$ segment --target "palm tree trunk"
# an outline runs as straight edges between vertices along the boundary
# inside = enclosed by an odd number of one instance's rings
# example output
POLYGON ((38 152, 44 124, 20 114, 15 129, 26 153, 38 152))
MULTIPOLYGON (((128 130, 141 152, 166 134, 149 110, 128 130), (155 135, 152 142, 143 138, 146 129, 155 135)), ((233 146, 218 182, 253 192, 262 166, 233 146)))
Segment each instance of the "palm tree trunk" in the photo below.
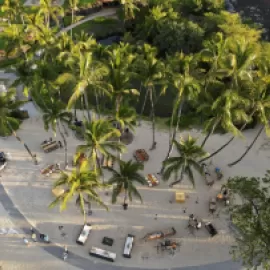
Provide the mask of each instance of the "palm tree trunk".
POLYGON ((85 109, 86 111, 84 103, 84 99, 81 95, 81 108, 84 120, 88 118, 85 116, 85 109))
POLYGON ((144 110, 148 96, 149 92, 149 89, 147 88, 144 99, 143 104, 141 109, 141 113, 140 113, 138 121, 140 127, 141 124, 141 121, 144 110))
POLYGON ((50 26, 50 16, 51 15, 47 14, 47 27, 49 30, 50 26))
MULTIPOLYGON (((211 158, 220 152, 230 144, 235 138, 235 136, 232 136, 227 142, 214 152, 207 157, 206 157, 199 161, 199 163, 203 162, 211 158)), ((240 129, 241 133, 242 132, 248 123, 247 121, 246 123, 244 123, 240 129)), ((254 117, 253 116, 256 111, 255 108, 250 115, 250 117, 254 117)))
POLYGON ((88 223, 87 222, 86 213, 84 209, 83 213, 84 219, 84 224, 88 223))
POLYGON ((151 86, 151 89, 149 88, 150 101, 151 105, 151 112, 152 128, 152 145, 150 149, 150 150, 154 150, 156 147, 156 143, 157 145, 155 138, 155 108, 153 98, 153 89, 151 86))
POLYGON ((91 116, 89 108, 88 96, 85 90, 84 92, 84 99, 85 105, 87 112, 88 119, 89 123, 91 120, 91 116))
MULTIPOLYGON (((97 149, 93 150, 95 151, 96 159, 96 163, 98 167, 99 171, 99 174, 103 176, 102 171, 102 169, 100 159, 98 155, 97 149)), ((104 179, 103 180, 104 182, 104 179)))
MULTIPOLYGON (((179 124, 182 112, 183 107, 185 100, 184 102, 184 97, 181 102, 179 104, 177 115, 177 121, 172 135, 170 139, 169 149, 165 159, 163 160, 165 161, 169 158, 173 150, 173 142, 175 139, 179 126, 179 124)), ((161 174, 162 173, 164 169, 164 165, 161 170, 161 174)))
POLYGON ((240 158, 239 158, 235 161, 227 165, 230 167, 231 167, 235 165, 241 161, 242 161, 242 159, 246 156, 253 146, 263 131, 265 127, 263 125, 259 130, 257 134, 250 145, 247 147, 246 151, 242 154, 240 158))
POLYGON ((203 148, 206 142, 209 138, 214 132, 216 128, 220 121, 220 119, 218 119, 214 124, 211 129, 205 137, 201 145, 201 148, 203 148))
POLYGON ((99 98, 96 90, 95 92, 96 106, 98 117, 99 120, 101 117, 100 111, 99 98))
POLYGON ((57 124, 58 130, 60 134, 60 136, 61 136, 64 143, 65 159, 65 170, 68 166, 68 162, 67 151, 68 150, 67 146, 67 142, 63 132, 61 130, 59 122, 61 120, 57 121, 57 124))
POLYGON ((127 190, 125 190, 124 199, 124 200, 123 204, 126 205, 127 195, 127 190))
POLYGON ((116 114, 117 116, 119 112, 122 99, 122 96, 120 95, 119 94, 116 98, 116 102, 115 100, 116 104, 115 103, 116 106, 116 114))
POLYGON ((66 127, 62 121, 60 121, 62 127, 65 135, 68 137, 69 136, 68 131, 66 127))
POLYGON ((23 144, 28 153, 31 157, 35 165, 38 165, 37 158, 36 160, 36 155, 33 155, 31 151, 27 145, 27 144, 22 141, 21 139, 13 129, 10 123, 7 120, 7 124, 14 137, 21 143, 23 144))
POLYGON ((20 15, 22 23, 24 26, 25 24, 24 19, 24 15, 22 14, 20 15))
MULTIPOLYGON (((71 12, 71 24, 74 24, 74 10, 72 7, 71 12)), ((71 35, 71 40, 73 37, 73 28, 71 28, 71 33, 70 31, 71 35)))

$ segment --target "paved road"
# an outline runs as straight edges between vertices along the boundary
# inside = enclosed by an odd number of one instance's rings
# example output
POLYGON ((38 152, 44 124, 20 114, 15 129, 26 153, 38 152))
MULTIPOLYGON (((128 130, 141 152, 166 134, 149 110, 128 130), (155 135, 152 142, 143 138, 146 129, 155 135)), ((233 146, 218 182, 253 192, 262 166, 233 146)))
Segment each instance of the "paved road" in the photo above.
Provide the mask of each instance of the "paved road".
POLYGON ((111 8, 109 9, 105 9, 88 16, 82 20, 79 21, 73 24, 61 29, 59 33, 55 36, 59 36, 61 33, 66 32, 86 22, 94 19, 100 17, 110 17, 115 15, 116 13, 117 8, 111 8))
MULTIPOLYGON (((20 229, 26 234, 29 234, 29 229, 31 226, 21 212, 16 208, 6 192, 2 184, 0 182, 0 201, 5 209, 8 213, 11 220, 13 224, 20 225, 20 229)), ((87 259, 75 254, 70 252, 67 262, 71 265, 80 269, 108 270, 126 270, 126 267, 115 266, 111 264, 97 263, 93 260, 87 259)), ((224 262, 207 265, 191 267, 168 268, 160 270, 224 270, 237 270, 242 269, 240 265, 231 261, 226 261, 224 262)), ((63 250, 61 247, 54 245, 49 245, 47 246, 39 246, 45 251, 57 258, 61 259, 62 254, 63 250)), ((142 270, 139 268, 127 268, 130 270, 142 270)))

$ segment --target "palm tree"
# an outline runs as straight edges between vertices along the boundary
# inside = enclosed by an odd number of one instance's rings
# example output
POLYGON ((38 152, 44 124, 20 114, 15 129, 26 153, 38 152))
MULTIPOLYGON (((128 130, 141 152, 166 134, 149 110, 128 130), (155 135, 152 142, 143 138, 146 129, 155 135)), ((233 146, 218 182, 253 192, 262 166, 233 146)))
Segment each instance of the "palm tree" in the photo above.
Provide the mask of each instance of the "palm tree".
POLYGON ((63 16, 64 14, 63 10, 61 6, 55 5, 52 2, 52 0, 40 0, 40 6, 38 14, 39 16, 44 17, 45 25, 48 27, 46 28, 50 28, 50 18, 52 18, 58 25, 59 21, 58 18, 59 16, 63 16))
POLYGON ((234 136, 240 135, 241 133, 235 125, 234 122, 236 121, 241 122, 248 123, 250 119, 246 113, 245 110, 247 106, 248 102, 245 98, 239 96, 237 92, 232 90, 227 89, 215 100, 210 104, 204 104, 199 107, 198 111, 205 112, 211 112, 212 117, 206 122, 206 129, 208 132, 201 145, 201 147, 204 147, 205 143, 214 132, 218 126, 221 126, 225 131, 230 132, 234 134, 234 136))
POLYGON ((178 129, 183 107, 186 101, 190 100, 194 100, 198 95, 200 91, 200 85, 196 78, 192 76, 194 62, 192 56, 186 56, 182 53, 175 56, 171 63, 172 67, 172 72, 174 69, 181 73, 173 75, 173 83, 174 87, 177 91, 177 94, 174 105, 171 120, 171 124, 170 129, 172 129, 172 126, 175 121, 176 116, 176 121, 174 129, 170 134, 169 143, 169 147, 168 152, 165 159, 166 161, 170 157, 173 147, 176 136, 178 129))
MULTIPOLYGON (((79 0, 69 0, 69 6, 71 10, 71 24, 74 24, 74 13, 78 8, 79 0)), ((72 33, 73 29, 71 27, 71 39, 72 37, 72 33)))
POLYGON ((69 201, 71 201, 74 196, 76 196, 76 205, 79 206, 84 218, 84 225, 86 222, 86 211, 85 204, 89 204, 88 205, 90 209, 91 201, 93 201, 105 208, 107 210, 108 210, 107 206, 103 203, 97 191, 107 186, 99 182, 99 176, 94 172, 84 168, 77 169, 73 170, 70 174, 62 172, 60 178, 54 183, 54 187, 64 187, 64 193, 56 198, 49 206, 50 208, 54 207, 59 204, 60 206, 60 211, 65 210, 69 201))
POLYGON ((268 88, 269 86, 269 75, 258 79, 258 81, 254 83, 252 88, 246 93, 247 95, 251 100, 253 106, 252 110, 253 110, 252 114, 254 113, 256 118, 259 120, 262 125, 259 129, 256 135, 251 143, 240 157, 235 161, 227 165, 231 167, 235 165, 241 161, 246 156, 253 146, 265 128, 266 133, 269 137, 270 131, 269 122, 269 118, 270 100, 268 88))
MULTIPOLYGON (((240 132, 244 130, 248 123, 249 123, 256 118, 259 119, 265 128, 268 134, 268 130, 267 111, 269 110, 270 102, 267 87, 269 83, 269 79, 267 75, 260 78, 253 82, 249 82, 248 85, 249 89, 246 89, 238 99, 240 102, 245 103, 245 113, 241 112, 242 118, 240 119, 238 118, 242 124, 241 128, 239 130, 240 132), (249 107, 246 107, 247 103, 247 99, 249 103, 249 107)), ((202 162, 214 156, 220 152, 230 144, 235 138, 235 133, 228 141, 207 157, 199 161, 202 162)), ((251 143, 251 147, 249 146, 243 155, 239 159, 237 163, 242 160, 252 147, 259 136, 263 130, 263 127, 255 137, 255 141, 251 143)), ((235 165, 234 162, 229 164, 229 166, 235 165)), ((237 104, 235 108, 239 108, 237 104)), ((240 110, 241 111, 241 105, 240 110)))
POLYGON ((11 116, 11 111, 13 110, 17 110, 26 102, 22 101, 15 101, 16 90, 14 89, 9 89, 5 92, 0 92, 0 131, 3 136, 8 136, 11 132, 15 138, 23 145, 35 164, 37 165, 37 162, 36 157, 30 150, 26 143, 22 141, 23 140, 19 137, 14 129, 19 127, 20 121, 17 119, 11 116))
POLYGON ((121 130, 124 130, 122 129, 127 128, 133 131, 136 125, 136 116, 137 118, 136 110, 132 107, 127 104, 122 104, 121 103, 120 108, 116 116, 111 117, 111 118, 107 120, 112 123, 115 122, 119 124, 121 130))
POLYGON ((18 0, 4 0, 3 6, 2 4, 1 7, 1 11, 7 16, 9 25, 14 22, 18 14, 17 15, 17 10, 16 8, 20 1, 18 0))
MULTIPOLYGON (((50 126, 56 136, 56 129, 58 129, 60 136, 61 136, 64 143, 65 157, 65 168, 69 167, 68 166, 68 161, 67 150, 68 152, 67 142, 64 134, 60 126, 60 124, 66 123, 70 123, 71 119, 72 119, 72 115, 70 112, 66 111, 66 105, 61 101, 56 99, 56 98, 52 98, 45 102, 37 102, 36 98, 35 100, 38 106, 42 109, 44 126, 44 127, 47 132, 50 126)), ((44 96, 41 98, 44 99, 44 96)))
POLYGON ((136 4, 136 2, 140 2, 137 0, 120 0, 120 1, 124 8, 124 14, 125 16, 124 20, 131 19, 133 19, 135 16, 134 12, 139 10, 139 9, 136 4))
POLYGON ((196 144, 196 139, 189 135, 186 140, 180 139, 179 143, 175 140, 172 142, 175 144, 178 155, 177 157, 170 157, 163 162, 164 169, 163 174, 163 178, 166 182, 170 178, 173 173, 177 180, 170 184, 170 187, 182 181, 185 174, 187 175, 189 179, 193 186, 195 186, 193 171, 194 170, 202 174, 202 168, 197 159, 202 157, 206 155, 206 153, 201 147, 196 144), (178 180, 178 174, 180 171, 180 177, 178 180))
POLYGON ((238 90, 241 89, 242 82, 251 82, 255 76, 256 72, 254 69, 254 65, 259 55, 258 46, 253 44, 250 44, 249 41, 244 38, 241 40, 234 40, 230 48, 231 52, 228 56, 226 60, 222 64, 225 69, 229 70, 229 74, 231 83, 230 88, 238 90))
POLYGON ((151 107, 152 132, 152 143, 151 150, 155 149, 156 145, 155 134, 155 107, 154 105, 156 102, 155 98, 156 94, 155 90, 155 86, 164 84, 163 75, 165 71, 165 67, 163 63, 157 59, 157 49, 148 44, 144 44, 142 49, 143 55, 143 59, 138 59, 138 66, 140 71, 143 84, 146 90, 145 98, 143 104, 142 110, 142 114, 149 94, 149 96, 151 107))
POLYGON ((82 95, 83 95, 86 108, 88 115, 88 121, 91 120, 89 104, 88 103, 88 96, 87 91, 89 87, 94 88, 97 90, 101 88, 103 92, 109 95, 109 92, 102 88, 103 83, 102 78, 107 75, 107 70, 105 66, 99 62, 95 61, 91 52, 84 51, 83 53, 81 50, 69 53, 68 58, 66 62, 70 69, 70 72, 63 73, 57 78, 56 83, 62 85, 70 82, 74 85, 74 89, 73 93, 70 98, 68 104, 69 110, 82 95))
POLYGON ((120 43, 117 47, 113 47, 107 52, 109 56, 108 65, 109 72, 107 80, 108 80, 109 87, 112 91, 113 95, 115 99, 115 114, 119 113, 120 106, 124 95, 128 96, 135 95, 139 95, 138 89, 132 89, 130 81, 131 75, 130 67, 134 60, 134 56, 130 52, 131 49, 129 45, 120 43))
POLYGON ((115 129, 109 122, 103 119, 93 120, 90 122, 84 122, 84 138, 86 142, 84 145, 79 145, 77 149, 79 153, 82 152, 86 153, 88 159, 93 166, 95 172, 101 173, 101 168, 100 159, 102 154, 104 157, 113 156, 113 152, 112 154, 111 151, 117 151, 122 152, 125 148, 123 144, 114 138, 120 137, 121 134, 119 130, 115 129))
POLYGON ((145 178, 138 172, 143 170, 143 165, 139 163, 129 160, 128 162, 120 161, 119 164, 119 171, 116 170, 111 168, 105 168, 110 171, 111 171, 113 175, 112 176, 109 180, 108 183, 116 186, 113 188, 112 197, 112 203, 116 203, 118 195, 124 190, 124 200, 123 205, 125 210, 127 207, 127 198, 131 202, 134 196, 140 199, 142 203, 142 198, 135 185, 133 184, 138 183, 145 186, 146 182, 145 178))

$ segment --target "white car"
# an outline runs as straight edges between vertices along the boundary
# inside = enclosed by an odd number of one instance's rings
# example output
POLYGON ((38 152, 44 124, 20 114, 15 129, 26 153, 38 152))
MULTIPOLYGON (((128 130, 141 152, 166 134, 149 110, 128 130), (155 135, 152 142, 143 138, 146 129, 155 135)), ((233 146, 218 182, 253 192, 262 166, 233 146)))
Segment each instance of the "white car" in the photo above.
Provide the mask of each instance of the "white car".
POLYGON ((91 224, 87 223, 85 224, 84 224, 80 233, 76 241, 78 244, 83 245, 85 244, 87 240, 92 229, 92 228, 91 224))

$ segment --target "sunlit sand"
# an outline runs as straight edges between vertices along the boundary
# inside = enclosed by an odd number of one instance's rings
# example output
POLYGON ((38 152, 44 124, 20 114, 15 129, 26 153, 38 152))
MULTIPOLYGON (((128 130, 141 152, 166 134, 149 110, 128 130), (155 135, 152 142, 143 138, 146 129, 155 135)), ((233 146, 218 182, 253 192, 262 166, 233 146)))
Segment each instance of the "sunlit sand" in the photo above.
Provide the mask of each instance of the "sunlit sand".
MULTIPOLYGON (((91 246, 102 247, 101 241, 104 236, 112 237, 116 243, 107 249, 118 254, 116 265, 146 268, 157 268, 199 265, 230 260, 229 248, 233 241, 228 228, 228 219, 223 204, 219 204, 217 212, 212 216, 209 212, 209 199, 217 194, 222 186, 229 177, 237 175, 248 176, 262 176, 269 167, 269 139, 263 134, 250 152, 241 163, 231 168, 226 165, 241 155, 256 133, 256 130, 249 130, 244 133, 245 139, 237 139, 222 152, 211 160, 212 167, 217 166, 221 168, 224 174, 223 180, 217 181, 210 189, 206 184, 202 176, 196 175, 196 187, 193 189, 188 180, 184 179, 183 183, 170 188, 168 183, 161 181, 159 185, 154 187, 138 187, 144 201, 142 205, 137 199, 130 203, 127 212, 122 209, 123 196, 119 196, 118 204, 112 205, 110 194, 106 196, 105 191, 101 192, 102 199, 109 205, 109 212, 93 204, 93 215, 88 217, 88 221, 93 224, 94 228, 85 247, 77 246, 75 242, 84 219, 74 203, 70 203, 67 210, 59 214, 59 208, 48 209, 48 205, 54 198, 51 190, 53 181, 57 178, 57 174, 53 174, 48 177, 40 174, 40 170, 49 164, 60 163, 63 168, 64 160, 64 149, 59 149, 48 154, 43 153, 40 144, 43 140, 53 137, 53 133, 44 131, 41 117, 30 103, 28 107, 31 118, 25 121, 18 132, 19 136, 27 143, 33 153, 37 154, 39 165, 35 166, 27 154, 23 146, 12 137, 5 139, 0 139, 0 150, 11 154, 12 158, 7 167, 1 174, 1 180, 7 192, 15 204, 31 223, 41 231, 48 234, 54 243, 65 243, 69 245, 71 251, 90 259, 88 252, 91 246), (144 235, 152 231, 164 229, 174 227, 177 232, 174 238, 182 242, 180 250, 173 256, 165 251, 159 255, 156 248, 158 240, 145 243, 142 239, 144 235), (188 215, 193 214, 206 221, 211 221, 220 233, 212 239, 204 227, 191 235, 187 229, 188 215), (132 259, 128 260, 121 257, 125 237, 129 233, 136 235, 136 241, 132 255, 132 259), (185 203, 178 203, 174 202, 175 191, 182 191, 189 195, 185 203), (63 225, 67 236, 64 240, 58 229, 58 225, 63 225), (142 259, 147 254, 148 259, 142 259)), ((145 162, 144 174, 160 172, 161 163, 165 156, 168 149, 168 130, 158 130, 156 135, 157 145, 156 150, 150 151, 151 143, 151 127, 149 122, 143 122, 141 126, 136 128, 134 142, 127 147, 127 151, 122 155, 123 160, 133 159, 133 152, 137 149, 142 148, 146 150, 150 156, 149 161, 145 162)), ((209 139, 205 148, 207 152, 212 152, 225 142, 230 136, 229 134, 223 135, 215 134, 209 139)), ((73 155, 77 145, 81 143, 69 130, 68 143, 69 162, 70 168, 73 155)), ((185 137, 188 133, 202 141, 203 136, 198 130, 180 131, 181 136, 185 137)), ((109 174, 105 172, 105 179, 109 178, 109 174)), ((57 140, 61 139, 57 133, 57 140)))

